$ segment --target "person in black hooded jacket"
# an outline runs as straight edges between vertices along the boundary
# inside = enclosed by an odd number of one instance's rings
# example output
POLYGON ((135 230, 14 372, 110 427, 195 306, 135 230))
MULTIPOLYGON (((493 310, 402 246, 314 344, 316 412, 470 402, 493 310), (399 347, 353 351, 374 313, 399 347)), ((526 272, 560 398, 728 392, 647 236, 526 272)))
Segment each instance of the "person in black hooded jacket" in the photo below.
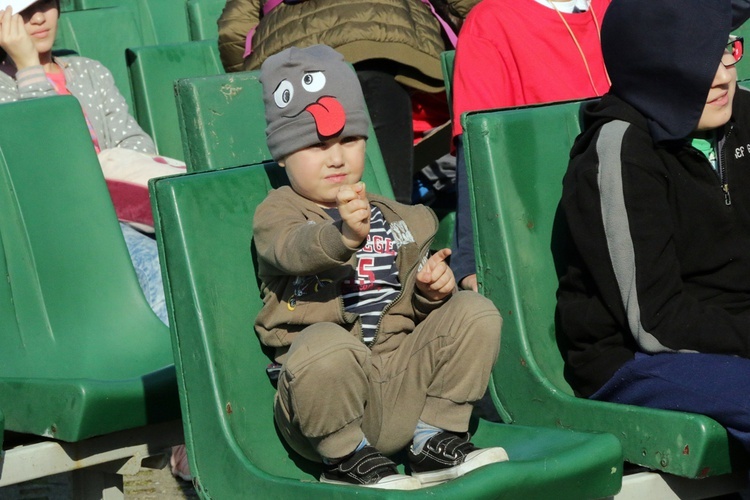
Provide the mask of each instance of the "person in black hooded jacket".
POLYGON ((558 293, 558 324, 565 341, 566 376, 579 396, 606 401, 706 414, 719 422, 750 451, 750 167, 750 93, 737 86, 735 65, 742 56, 743 42, 729 35, 738 20, 737 3, 729 0, 619 0, 611 4, 602 24, 602 50, 612 83, 610 92, 584 111, 584 130, 575 142, 564 181, 561 205, 572 243, 563 263, 558 293))

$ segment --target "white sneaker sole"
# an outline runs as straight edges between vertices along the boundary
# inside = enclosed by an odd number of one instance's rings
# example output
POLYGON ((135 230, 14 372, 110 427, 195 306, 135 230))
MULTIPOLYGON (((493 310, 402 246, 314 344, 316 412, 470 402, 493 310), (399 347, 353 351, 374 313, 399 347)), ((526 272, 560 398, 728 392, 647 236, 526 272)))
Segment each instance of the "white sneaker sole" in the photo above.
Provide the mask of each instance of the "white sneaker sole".
POLYGON ((421 482, 414 477, 406 475, 394 475, 385 477, 375 484, 363 485, 354 485, 350 483, 339 481, 329 480, 322 477, 320 479, 321 483, 363 487, 370 488, 393 490, 412 490, 421 489, 423 486, 421 482))
POLYGON ((417 478, 423 487, 437 485, 462 476, 474 470, 489 464, 503 462, 509 459, 506 451, 501 447, 494 447, 475 450, 467 455, 465 461, 461 464, 451 468, 434 471, 432 472, 412 473, 412 477, 417 478))

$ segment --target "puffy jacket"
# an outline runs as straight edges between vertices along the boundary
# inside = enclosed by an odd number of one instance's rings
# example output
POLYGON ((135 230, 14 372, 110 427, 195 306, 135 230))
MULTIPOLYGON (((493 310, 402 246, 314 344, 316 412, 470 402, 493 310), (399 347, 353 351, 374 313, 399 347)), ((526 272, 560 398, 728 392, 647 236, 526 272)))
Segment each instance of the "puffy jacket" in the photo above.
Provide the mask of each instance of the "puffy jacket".
MULTIPOLYGON (((228 0, 219 21, 219 48, 223 64, 228 72, 257 69, 267 57, 290 46, 304 47, 316 44, 326 44, 341 52, 347 61, 353 64, 372 59, 388 59, 398 63, 397 79, 400 83, 423 91, 436 92, 443 89, 443 79, 439 56, 446 49, 439 22, 421 0, 308 0, 293 4, 282 3, 261 20, 263 0, 228 0), (257 24, 251 55, 243 62, 246 35, 257 24)), ((479 0, 443 0, 462 19, 479 0)))

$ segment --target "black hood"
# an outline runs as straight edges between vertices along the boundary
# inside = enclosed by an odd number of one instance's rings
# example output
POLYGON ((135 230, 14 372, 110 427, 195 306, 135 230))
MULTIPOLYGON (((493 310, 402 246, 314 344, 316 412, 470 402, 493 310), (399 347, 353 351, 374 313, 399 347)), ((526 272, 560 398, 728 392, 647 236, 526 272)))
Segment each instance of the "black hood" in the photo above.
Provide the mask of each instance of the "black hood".
POLYGON ((684 138, 696 128, 728 39, 733 21, 732 0, 614 0, 609 7, 602 23, 602 53, 612 82, 611 93, 631 105, 647 118, 649 131, 655 142, 660 142, 684 138))

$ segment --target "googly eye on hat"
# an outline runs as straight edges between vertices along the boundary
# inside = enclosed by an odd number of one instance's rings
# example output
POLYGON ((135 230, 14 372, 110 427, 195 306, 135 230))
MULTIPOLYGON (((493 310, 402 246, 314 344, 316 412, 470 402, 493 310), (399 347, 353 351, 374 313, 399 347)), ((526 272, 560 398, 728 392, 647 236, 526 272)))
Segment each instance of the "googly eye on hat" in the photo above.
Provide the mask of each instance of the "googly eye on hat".
POLYGON ((0 0, 0 11, 5 10, 8 6, 12 7, 12 11, 14 14, 22 11, 27 8, 39 0, 0 0))

